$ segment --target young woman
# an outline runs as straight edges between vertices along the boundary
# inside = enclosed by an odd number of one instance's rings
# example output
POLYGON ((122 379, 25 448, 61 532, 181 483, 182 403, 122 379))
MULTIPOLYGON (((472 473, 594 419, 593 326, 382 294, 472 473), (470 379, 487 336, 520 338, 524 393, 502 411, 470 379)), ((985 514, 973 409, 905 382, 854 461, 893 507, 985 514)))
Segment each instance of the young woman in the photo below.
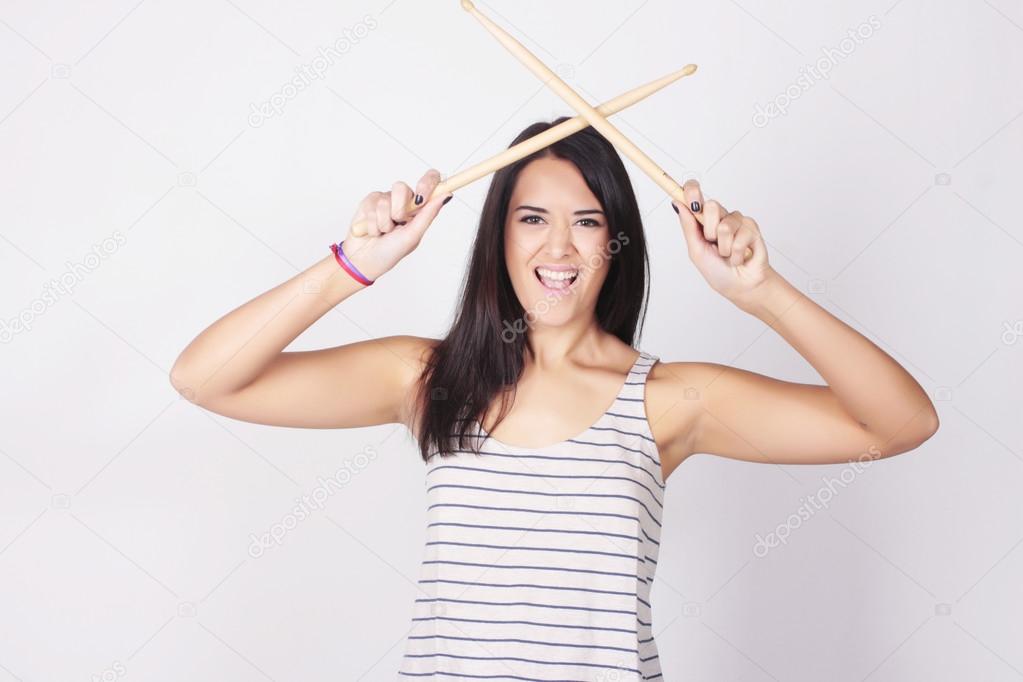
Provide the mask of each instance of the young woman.
MULTIPOLYGON (((361 202, 354 219, 370 221, 366 237, 346 236, 336 259, 335 253, 214 322, 183 350, 172 371, 172 383, 186 398, 211 411, 250 422, 308 428, 350 428, 402 422, 417 439, 426 470, 428 534, 414 614, 400 674, 441 679, 550 680, 661 679, 649 598, 657 560, 665 480, 693 452, 767 463, 837 463, 894 455, 918 447, 938 429, 938 418, 928 395, 895 360, 809 299, 771 268, 757 222, 704 197, 697 181, 685 183, 685 205, 675 205, 690 260, 716 292, 771 326, 817 370, 826 385, 792 383, 718 364, 692 361, 661 362, 657 356, 634 348, 647 295, 648 257, 640 215, 627 172, 612 145, 587 128, 495 173, 485 201, 456 318, 444 339, 394 336, 312 351, 282 351, 322 315, 384 274, 415 248, 450 195, 430 198, 441 177, 432 169, 413 188, 397 181, 388 192, 372 192, 361 202), (412 217, 403 210, 413 196, 420 207, 412 217)), ((564 120, 530 125, 513 144, 564 120)))

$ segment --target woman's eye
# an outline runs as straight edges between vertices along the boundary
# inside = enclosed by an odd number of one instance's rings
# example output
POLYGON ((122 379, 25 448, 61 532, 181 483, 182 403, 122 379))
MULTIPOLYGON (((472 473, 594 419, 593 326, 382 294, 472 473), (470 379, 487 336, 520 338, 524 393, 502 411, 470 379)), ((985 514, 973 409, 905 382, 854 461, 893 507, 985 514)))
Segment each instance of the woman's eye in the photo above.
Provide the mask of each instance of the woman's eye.
MULTIPOLYGON (((579 221, 582 225, 589 227, 599 227, 600 225, 599 221, 589 218, 584 218, 579 221)), ((531 215, 523 217, 522 221, 528 224, 539 224, 534 222, 530 222, 534 219, 542 220, 542 217, 537 215, 531 215)))

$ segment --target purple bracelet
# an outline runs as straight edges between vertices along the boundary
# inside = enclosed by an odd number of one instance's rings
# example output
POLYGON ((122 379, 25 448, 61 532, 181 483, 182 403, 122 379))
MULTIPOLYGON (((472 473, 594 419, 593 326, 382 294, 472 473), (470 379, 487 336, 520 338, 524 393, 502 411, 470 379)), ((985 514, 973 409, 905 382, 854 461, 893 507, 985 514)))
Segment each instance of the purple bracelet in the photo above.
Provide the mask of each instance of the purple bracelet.
POLYGON ((343 241, 331 245, 330 247, 335 256, 335 258, 341 267, 349 273, 354 279, 367 286, 372 285, 374 282, 361 273, 344 253, 342 247, 343 241))

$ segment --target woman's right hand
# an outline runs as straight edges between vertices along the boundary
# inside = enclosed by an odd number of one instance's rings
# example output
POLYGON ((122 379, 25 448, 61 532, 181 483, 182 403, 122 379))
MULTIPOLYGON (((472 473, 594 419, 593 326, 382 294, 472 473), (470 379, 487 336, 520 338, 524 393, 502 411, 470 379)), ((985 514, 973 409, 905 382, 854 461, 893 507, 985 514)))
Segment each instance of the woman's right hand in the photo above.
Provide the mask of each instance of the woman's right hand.
POLYGON ((418 246, 425 232, 451 194, 435 196, 420 207, 414 216, 410 217, 405 209, 417 194, 424 199, 431 195, 442 178, 436 169, 429 169, 418 182, 414 191, 404 182, 395 182, 389 192, 371 192, 360 203, 352 220, 352 224, 362 221, 367 228, 365 236, 353 236, 351 226, 343 241, 343 252, 360 272, 372 281, 389 270, 418 246))

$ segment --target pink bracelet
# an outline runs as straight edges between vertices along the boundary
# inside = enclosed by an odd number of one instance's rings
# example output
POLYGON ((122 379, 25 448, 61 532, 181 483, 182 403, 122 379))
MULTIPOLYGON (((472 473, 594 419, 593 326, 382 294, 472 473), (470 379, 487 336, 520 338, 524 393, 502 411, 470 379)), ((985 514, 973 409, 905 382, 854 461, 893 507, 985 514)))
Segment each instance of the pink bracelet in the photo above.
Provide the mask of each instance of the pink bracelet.
POLYGON ((372 285, 375 281, 369 279, 362 274, 347 257, 343 251, 342 242, 330 245, 330 249, 334 254, 336 260, 343 269, 357 281, 367 286, 372 285))

